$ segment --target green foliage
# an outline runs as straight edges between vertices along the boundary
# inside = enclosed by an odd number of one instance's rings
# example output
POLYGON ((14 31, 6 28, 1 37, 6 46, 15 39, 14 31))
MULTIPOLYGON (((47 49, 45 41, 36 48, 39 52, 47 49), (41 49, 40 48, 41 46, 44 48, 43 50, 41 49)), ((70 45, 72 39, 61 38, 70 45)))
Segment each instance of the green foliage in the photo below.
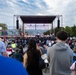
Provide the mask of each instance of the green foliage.
POLYGON ((67 25, 64 29, 68 34, 69 38, 71 36, 73 36, 72 33, 72 28, 68 26, 67 25))
POLYGON ((50 30, 49 30, 45 32, 44 31, 44 35, 50 35, 50 30))
MULTIPOLYGON (((76 26, 75 25, 71 27, 67 26, 64 28, 65 27, 55 28, 53 30, 54 34, 56 35, 57 32, 61 30, 63 30, 67 32, 69 36, 74 37, 72 36, 76 37, 76 26)), ((44 33, 45 35, 50 34, 52 30, 49 30, 44 33)))
POLYGON ((28 32, 26 32, 24 33, 28 35, 28 32))
POLYGON ((44 35, 48 35, 52 33, 54 33, 56 35, 57 32, 65 28, 61 27, 59 28, 54 28, 53 30, 49 30, 45 32, 44 31, 44 35))
POLYGON ((55 28, 54 31, 55 31, 54 34, 56 35, 57 32, 64 29, 65 28, 61 27, 59 28, 55 28))
POLYGON ((72 30, 72 35, 76 37, 76 26, 75 25, 71 28, 72 30))
POLYGON ((7 25, 3 23, 0 23, 0 27, 2 27, 2 30, 7 30, 7 25))

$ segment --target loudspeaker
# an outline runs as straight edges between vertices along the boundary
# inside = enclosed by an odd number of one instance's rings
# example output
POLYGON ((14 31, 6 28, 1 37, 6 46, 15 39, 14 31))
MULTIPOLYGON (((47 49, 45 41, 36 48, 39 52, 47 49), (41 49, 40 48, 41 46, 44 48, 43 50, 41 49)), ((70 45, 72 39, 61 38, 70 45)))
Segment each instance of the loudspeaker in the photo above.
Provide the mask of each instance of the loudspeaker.
POLYGON ((19 29, 19 20, 17 18, 16 23, 16 29, 19 29))
POLYGON ((58 18, 58 28, 60 28, 60 20, 58 18))

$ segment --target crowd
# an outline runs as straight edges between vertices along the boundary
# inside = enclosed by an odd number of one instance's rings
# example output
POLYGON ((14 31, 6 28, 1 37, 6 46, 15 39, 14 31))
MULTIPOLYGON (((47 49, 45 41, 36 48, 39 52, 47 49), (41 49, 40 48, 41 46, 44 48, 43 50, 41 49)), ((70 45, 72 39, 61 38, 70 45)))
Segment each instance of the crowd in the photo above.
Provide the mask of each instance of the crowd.
POLYGON ((42 38, 38 36, 39 37, 33 37, 18 39, 14 39, 10 41, 8 39, 5 43, 1 41, 1 38, 0 41, 0 61, 4 63, 0 64, 2 66, 0 69, 2 72, 2 74, 0 75, 5 75, 3 74, 10 75, 8 74, 13 75, 43 75, 43 69, 39 68, 41 67, 39 63, 41 57, 43 59, 44 63, 48 63, 46 64, 48 65, 43 68, 45 69, 49 67, 50 69, 50 75, 69 75, 71 74, 71 70, 70 68, 73 63, 76 62, 76 40, 72 39, 69 39, 67 33, 64 31, 59 31, 56 36, 57 37, 42 37, 42 38), (11 53, 7 53, 10 51, 11 51, 11 53), (8 73, 7 71, 8 69, 9 71, 8 73), (2 71, 1 69, 2 68, 2 71), (5 69, 6 67, 6 70, 5 69), (4 71, 6 72, 3 72, 4 71))

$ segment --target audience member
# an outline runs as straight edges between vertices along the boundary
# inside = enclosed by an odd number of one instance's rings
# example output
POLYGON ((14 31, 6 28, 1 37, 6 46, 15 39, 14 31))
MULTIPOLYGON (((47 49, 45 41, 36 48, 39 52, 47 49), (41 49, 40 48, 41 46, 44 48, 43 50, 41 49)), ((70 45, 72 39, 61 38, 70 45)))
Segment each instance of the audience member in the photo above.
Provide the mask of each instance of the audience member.
POLYGON ((6 48, 5 44, 0 37, 0 55, 7 56, 8 56, 7 51, 6 53, 6 48))
POLYGON ((10 56, 15 59, 16 59, 21 62, 23 62, 23 56, 20 52, 22 51, 18 48, 14 50, 16 51, 10 56))
POLYGON ((29 75, 42 75, 42 71, 39 67, 39 59, 41 56, 39 49, 38 51, 36 45, 36 41, 32 39, 28 42, 28 48, 25 54, 24 55, 24 66, 25 66, 27 71, 29 75))
POLYGON ((73 57, 73 50, 71 50, 71 49, 65 42, 65 41, 67 38, 67 33, 64 31, 59 31, 59 33, 58 31, 56 35, 57 43, 55 44, 47 50, 47 53, 48 59, 50 63, 50 75, 70 75, 71 73, 70 66, 72 65, 73 57))

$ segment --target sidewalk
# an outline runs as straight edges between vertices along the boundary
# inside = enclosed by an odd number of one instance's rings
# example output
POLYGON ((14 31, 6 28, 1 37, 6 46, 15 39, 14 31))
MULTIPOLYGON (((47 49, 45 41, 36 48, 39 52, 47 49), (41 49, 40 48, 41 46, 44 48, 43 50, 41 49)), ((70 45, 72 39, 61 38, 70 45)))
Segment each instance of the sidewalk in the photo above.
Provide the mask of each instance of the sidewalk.
POLYGON ((43 75, 51 75, 48 73, 43 73, 43 75))
POLYGON ((43 71, 43 75, 50 75, 50 72, 49 67, 48 69, 44 69, 43 71))
MULTIPOLYGON (((43 72, 43 75, 50 75, 49 71, 46 73, 43 72)), ((71 75, 76 75, 76 71, 72 71, 71 75)))

